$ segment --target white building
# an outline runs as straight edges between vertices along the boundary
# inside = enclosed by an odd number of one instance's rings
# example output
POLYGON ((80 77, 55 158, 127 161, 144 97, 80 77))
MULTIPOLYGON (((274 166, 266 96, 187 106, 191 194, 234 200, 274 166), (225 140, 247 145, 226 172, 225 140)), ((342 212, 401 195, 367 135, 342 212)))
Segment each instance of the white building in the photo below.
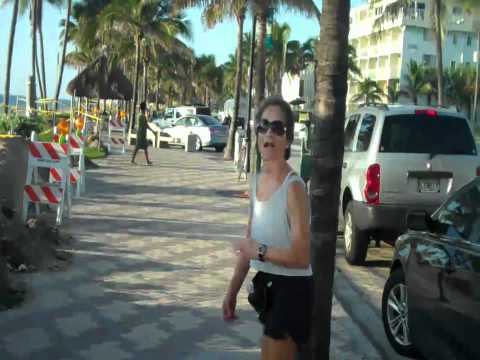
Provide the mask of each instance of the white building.
MULTIPOLYGON (((378 28, 374 28, 375 20, 383 13, 385 6, 394 0, 369 0, 367 4, 352 8, 350 15, 351 20, 349 39, 351 44, 355 47, 357 54, 357 63, 362 72, 363 78, 370 78, 378 83, 386 94, 389 84, 402 87, 405 82, 404 76, 408 71, 408 65, 412 59, 419 63, 423 63, 436 67, 436 49, 432 21, 432 1, 426 0, 415 1, 411 8, 405 10, 395 19, 384 23, 380 37, 378 33, 378 28)), ((473 65, 477 41, 476 33, 480 28, 472 15, 464 10, 460 5, 454 1, 446 2, 447 14, 444 19, 446 31, 446 36, 443 42, 443 62, 445 68, 458 66, 460 64, 468 64, 473 65)), ((350 80, 348 100, 356 93, 357 89, 356 83, 350 80)), ((401 99, 401 102, 408 102, 408 99, 401 99)))

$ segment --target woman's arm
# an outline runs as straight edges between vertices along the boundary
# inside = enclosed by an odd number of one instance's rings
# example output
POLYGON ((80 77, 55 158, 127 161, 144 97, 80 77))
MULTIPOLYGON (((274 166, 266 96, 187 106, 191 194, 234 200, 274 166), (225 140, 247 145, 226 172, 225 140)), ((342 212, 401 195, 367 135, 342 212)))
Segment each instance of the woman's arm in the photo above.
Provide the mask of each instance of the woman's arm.
MULTIPOLYGON (((288 216, 290 224, 290 230, 292 241, 291 247, 287 249, 268 247, 265 257, 265 261, 290 268, 308 268, 310 264, 310 214, 307 194, 303 185, 299 182, 293 182, 289 187, 287 201, 288 216)), ((258 259, 258 248, 260 244, 249 237, 247 239, 238 243, 237 248, 243 255, 249 259, 258 259)))

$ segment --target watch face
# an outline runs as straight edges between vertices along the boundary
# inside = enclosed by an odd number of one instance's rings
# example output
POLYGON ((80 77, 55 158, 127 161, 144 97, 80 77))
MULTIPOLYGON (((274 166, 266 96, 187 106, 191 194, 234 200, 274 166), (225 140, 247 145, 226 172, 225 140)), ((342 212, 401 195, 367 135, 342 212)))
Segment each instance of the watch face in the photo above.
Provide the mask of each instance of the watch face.
POLYGON ((260 261, 264 261, 264 257, 266 253, 267 249, 267 246, 263 244, 261 244, 258 249, 258 257, 260 261))

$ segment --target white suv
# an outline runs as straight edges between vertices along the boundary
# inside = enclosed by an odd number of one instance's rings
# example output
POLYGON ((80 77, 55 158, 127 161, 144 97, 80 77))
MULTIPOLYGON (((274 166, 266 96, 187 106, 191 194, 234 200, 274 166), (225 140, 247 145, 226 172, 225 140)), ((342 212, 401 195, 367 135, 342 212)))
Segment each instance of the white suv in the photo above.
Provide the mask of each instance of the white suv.
POLYGON ((432 212, 452 193, 480 174, 480 159, 471 129, 465 117, 458 113, 439 108, 428 108, 417 106, 393 105, 392 106, 363 107, 347 116, 345 127, 345 149, 342 176, 339 215, 340 227, 344 226, 345 248, 345 257, 350 264, 362 264, 365 260, 370 239, 393 241, 406 230, 406 216, 408 212, 418 210, 432 212))

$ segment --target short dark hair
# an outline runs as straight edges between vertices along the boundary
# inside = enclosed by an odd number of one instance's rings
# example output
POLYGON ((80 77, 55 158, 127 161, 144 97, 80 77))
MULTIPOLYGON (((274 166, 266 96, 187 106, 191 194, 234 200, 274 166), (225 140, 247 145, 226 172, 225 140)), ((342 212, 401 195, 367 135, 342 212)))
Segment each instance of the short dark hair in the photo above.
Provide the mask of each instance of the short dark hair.
POLYGON ((146 111, 146 104, 145 102, 141 102, 140 105, 140 110, 142 111, 146 111))
MULTIPOLYGON (((292 110, 290 106, 282 97, 278 96, 270 96, 263 101, 255 114, 255 118, 256 124, 260 123, 263 114, 265 110, 269 107, 275 106, 280 108, 285 117, 286 125, 286 136, 289 143, 290 144, 286 150, 284 156, 287 161, 290 157, 291 151, 290 145, 293 143, 294 137, 294 119, 292 110)), ((257 129, 254 130, 257 131, 257 129)))

